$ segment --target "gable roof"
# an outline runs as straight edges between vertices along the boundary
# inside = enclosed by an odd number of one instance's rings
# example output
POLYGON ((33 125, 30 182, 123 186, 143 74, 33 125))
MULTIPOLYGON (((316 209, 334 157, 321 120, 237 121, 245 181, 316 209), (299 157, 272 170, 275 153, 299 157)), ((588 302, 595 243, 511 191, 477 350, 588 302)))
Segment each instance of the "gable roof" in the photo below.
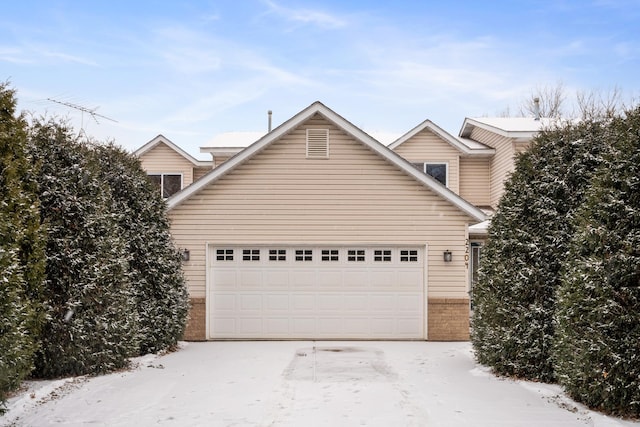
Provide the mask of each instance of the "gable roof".
POLYGON ((320 102, 317 101, 288 120, 220 166, 214 169, 198 181, 176 194, 167 200, 168 209, 171 210, 210 184, 234 169, 241 164, 299 126, 313 116, 319 114, 342 130, 356 139, 368 148, 402 170, 406 173, 474 219, 481 221, 486 219, 485 214, 479 209, 442 185, 430 176, 414 168, 412 164, 333 111, 320 102))
POLYGON ((399 146, 413 137, 425 129, 429 130, 433 133, 465 155, 492 155, 496 153, 494 149, 483 144, 469 139, 462 140, 453 136, 429 120, 427 119, 415 127, 388 146, 391 150, 395 150, 399 146))
POLYGON ((546 118, 537 119, 530 117, 488 117, 486 118, 465 118, 459 134, 460 138, 468 138, 475 127, 481 128, 502 136, 515 139, 521 141, 530 141, 537 133, 553 124, 554 119, 546 118))
POLYGON ((196 159, 192 156, 187 153, 179 147, 173 143, 167 138, 160 134, 133 152, 134 155, 139 158, 143 155, 159 145, 164 144, 191 163, 195 166, 200 167, 211 167, 213 162, 209 161, 204 161, 196 159))

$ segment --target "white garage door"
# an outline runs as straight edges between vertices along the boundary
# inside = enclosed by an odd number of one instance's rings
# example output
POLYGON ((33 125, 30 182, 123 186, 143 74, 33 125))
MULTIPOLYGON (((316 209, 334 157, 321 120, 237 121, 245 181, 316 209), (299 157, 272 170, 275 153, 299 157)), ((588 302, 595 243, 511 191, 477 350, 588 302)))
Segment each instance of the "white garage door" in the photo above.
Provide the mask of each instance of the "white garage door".
POLYGON ((208 334, 211 339, 424 339, 424 249, 415 247, 321 247, 213 246, 210 251, 207 297, 208 334))

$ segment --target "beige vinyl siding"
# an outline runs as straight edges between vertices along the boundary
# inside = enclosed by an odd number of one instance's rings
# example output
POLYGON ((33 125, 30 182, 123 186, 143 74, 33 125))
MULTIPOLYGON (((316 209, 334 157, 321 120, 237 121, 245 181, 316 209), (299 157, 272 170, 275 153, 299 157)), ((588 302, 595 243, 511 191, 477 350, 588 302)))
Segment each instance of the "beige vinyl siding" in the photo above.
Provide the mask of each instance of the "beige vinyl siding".
POLYGON ((495 154, 492 159, 490 168, 491 174, 491 183, 490 206, 496 208, 504 191, 504 184, 513 170, 515 153, 514 148, 514 143, 512 139, 491 132, 477 127, 475 127, 469 137, 474 140, 485 144, 495 149, 495 154))
POLYGON ((198 180, 212 170, 212 168, 210 167, 195 167, 197 168, 193 168, 193 170, 194 182, 198 180))
POLYGON ((272 244, 276 246, 301 245, 388 245, 428 246, 428 297, 467 298, 467 270, 464 264, 466 225, 471 219, 465 214, 384 159, 321 118, 315 117, 274 143, 169 212, 172 223, 172 233, 179 247, 191 249, 191 260, 184 265, 192 297, 205 297, 205 249, 208 244, 272 244), (330 155, 328 159, 308 160, 305 155, 305 132, 306 128, 330 128, 330 155), (443 263, 443 250, 453 251, 453 263, 443 263))
POLYGON ((233 156, 213 155, 214 168, 219 166, 225 162, 233 156))
POLYGON ((424 129, 417 134, 397 147, 394 151, 412 163, 424 162, 435 163, 448 163, 448 188, 457 193, 459 192, 459 151, 452 146, 437 135, 427 129, 424 129))
POLYGON ((491 206, 491 183, 491 160, 488 158, 474 158, 464 157, 460 159, 460 196, 477 206, 491 206))
POLYGON ((143 168, 148 174, 159 173, 179 173, 183 175, 183 188, 191 184, 194 180, 193 173, 193 164, 190 162, 164 143, 159 143, 153 148, 143 154, 140 158, 143 168))

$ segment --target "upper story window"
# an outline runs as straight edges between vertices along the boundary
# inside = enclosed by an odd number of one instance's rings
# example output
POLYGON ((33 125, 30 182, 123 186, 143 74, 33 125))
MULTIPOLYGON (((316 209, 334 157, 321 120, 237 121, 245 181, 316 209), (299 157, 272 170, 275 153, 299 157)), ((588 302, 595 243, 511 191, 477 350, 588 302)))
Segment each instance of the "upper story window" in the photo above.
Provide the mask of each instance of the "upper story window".
POLYGON ((163 198, 168 198, 182 189, 182 174, 151 173, 147 175, 151 181, 161 192, 163 198))
POLYGON ((414 166, 435 179, 443 185, 446 186, 448 185, 448 163, 427 162, 422 163, 414 163, 414 166))

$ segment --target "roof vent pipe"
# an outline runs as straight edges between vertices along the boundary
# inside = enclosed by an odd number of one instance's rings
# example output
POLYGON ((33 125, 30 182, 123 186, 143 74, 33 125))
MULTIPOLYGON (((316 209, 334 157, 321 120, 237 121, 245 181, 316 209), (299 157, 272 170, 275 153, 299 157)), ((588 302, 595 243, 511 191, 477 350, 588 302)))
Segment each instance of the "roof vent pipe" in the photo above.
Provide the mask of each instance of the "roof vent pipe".
POLYGON ((268 132, 271 132, 272 128, 272 111, 270 110, 268 110, 268 132))
POLYGON ((540 120, 540 99, 539 97, 535 97, 533 98, 534 106, 534 120, 540 120))

